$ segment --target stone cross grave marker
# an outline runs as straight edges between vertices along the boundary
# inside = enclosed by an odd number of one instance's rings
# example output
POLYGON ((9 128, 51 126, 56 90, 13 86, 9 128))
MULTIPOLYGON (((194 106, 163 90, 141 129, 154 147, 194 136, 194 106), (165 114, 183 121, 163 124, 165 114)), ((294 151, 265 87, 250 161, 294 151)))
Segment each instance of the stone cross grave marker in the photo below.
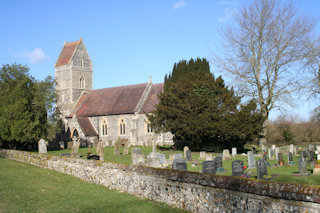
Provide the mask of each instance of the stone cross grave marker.
POLYGON ((223 167, 222 162, 222 158, 219 156, 217 156, 217 158, 216 156, 214 160, 215 164, 216 170, 218 170, 223 167))
POLYGON ((232 148, 232 156, 237 155, 237 148, 232 148))
POLYGON ((172 169, 177 170, 183 171, 187 171, 187 164, 185 160, 181 159, 176 159, 173 161, 172 168, 172 169))
POLYGON ((40 139, 38 143, 38 148, 39 154, 46 154, 47 152, 47 144, 48 144, 44 139, 40 139))
POLYGON ((232 176, 240 176, 244 175, 244 167, 243 169, 244 164, 243 161, 239 160, 236 160, 232 162, 232 176))
POLYGON ((204 161, 202 164, 202 173, 216 174, 216 165, 215 161, 204 161))
POLYGON ((305 158, 301 158, 303 157, 299 158, 299 174, 301 175, 305 175, 309 174, 307 172, 307 160, 306 162, 305 158))
POLYGON ((200 160, 205 160, 206 156, 206 152, 204 151, 200 151, 200 160))
POLYGON ((184 150, 184 156, 186 159, 186 153, 188 149, 189 151, 189 147, 187 146, 185 146, 183 150, 184 150))
POLYGON ((246 154, 248 154, 248 168, 251 169, 255 168, 255 156, 253 152, 251 151, 250 151, 246 154))
POLYGON ((223 161, 228 160, 230 160, 230 154, 229 149, 224 149, 223 152, 223 161))
POLYGON ((264 179, 264 176, 267 176, 267 162, 265 160, 259 159, 256 164, 257 164, 257 179, 264 179))
POLYGON ((187 150, 186 153, 186 159, 187 161, 191 161, 191 150, 187 150))
POLYGON ((210 161, 213 160, 213 156, 212 153, 206 153, 205 161, 206 159, 206 161, 210 161))

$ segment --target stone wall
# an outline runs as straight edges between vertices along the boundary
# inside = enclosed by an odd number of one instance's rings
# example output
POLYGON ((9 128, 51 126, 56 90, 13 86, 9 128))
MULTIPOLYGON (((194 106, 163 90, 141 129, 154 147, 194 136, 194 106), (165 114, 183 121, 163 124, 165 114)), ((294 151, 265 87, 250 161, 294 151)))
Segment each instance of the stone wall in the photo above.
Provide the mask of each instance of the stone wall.
POLYGON ((153 168, 105 162, 54 156, 42 155, 34 153, 11 150, 0 150, 0 156, 34 165, 43 168, 53 169, 59 172, 72 175, 88 182, 93 183, 100 184, 112 189, 123 191, 140 197, 144 197, 153 200, 166 203, 173 206, 195 212, 305 212, 320 212, 320 186, 307 186, 295 184, 282 183, 278 183, 267 181, 260 181, 249 179, 188 172, 182 172, 174 170, 153 168))

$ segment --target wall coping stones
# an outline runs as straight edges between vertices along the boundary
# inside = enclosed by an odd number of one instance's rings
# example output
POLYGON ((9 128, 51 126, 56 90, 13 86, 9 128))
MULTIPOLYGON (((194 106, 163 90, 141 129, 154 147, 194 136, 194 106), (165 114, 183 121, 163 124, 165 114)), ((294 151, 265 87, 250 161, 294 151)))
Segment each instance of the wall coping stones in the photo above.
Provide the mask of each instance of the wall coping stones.
POLYGON ((43 162, 44 160, 53 161, 59 161, 61 160, 67 163, 74 163, 77 165, 83 165, 89 167, 98 167, 133 172, 139 174, 155 176, 167 180, 217 188, 224 189, 269 197, 278 199, 300 201, 311 202, 320 204, 320 186, 303 185, 290 183, 281 183, 262 180, 256 180, 240 177, 224 176, 209 174, 205 174, 193 172, 173 170, 169 169, 157 168, 133 165, 128 165, 119 163, 96 161, 66 157, 54 156, 28 152, 13 150, 0 149, 0 156, 7 158, 32 164, 33 165, 46 168, 53 168, 48 166, 48 162, 43 162), (36 162, 32 159, 37 159, 41 162, 36 162))

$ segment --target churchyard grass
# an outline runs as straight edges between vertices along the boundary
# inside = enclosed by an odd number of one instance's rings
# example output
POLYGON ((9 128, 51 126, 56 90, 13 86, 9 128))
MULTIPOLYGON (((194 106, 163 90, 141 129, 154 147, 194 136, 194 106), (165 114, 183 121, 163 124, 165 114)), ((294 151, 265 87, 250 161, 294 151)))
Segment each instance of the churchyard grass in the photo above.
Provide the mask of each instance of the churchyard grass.
MULTIPOLYGON (((320 185, 320 175, 302 176, 295 176, 292 174, 298 174, 299 172, 298 162, 299 156, 294 156, 295 165, 276 166, 276 159, 267 161, 271 164, 268 167, 268 176, 273 176, 271 181, 282 182, 301 184, 314 185, 320 185)), ((105 147, 104 152, 104 161, 114 162, 118 163, 131 164, 131 155, 122 155, 114 156, 114 147, 105 147)), ((248 166, 248 157, 246 156, 237 155, 236 157, 231 156, 231 160, 223 161, 223 166, 225 170, 223 173, 217 173, 217 175, 221 175, 232 176, 232 161, 237 160, 242 160, 245 166, 248 166)), ((187 162, 188 171, 194 172, 198 172, 202 170, 201 164, 204 160, 199 160, 200 152, 192 152, 192 160, 198 160, 200 163, 199 167, 192 167, 192 161, 187 162)), ((183 154, 183 151, 175 151, 169 150, 163 151, 157 150, 157 152, 160 152, 166 155, 166 159, 169 159, 169 154, 176 154, 178 153, 183 154)), ((59 155, 62 153, 70 153, 70 150, 66 150, 50 151, 49 150, 48 154, 53 155, 59 155)), ((140 147, 143 154, 147 155, 152 151, 152 147, 140 147)), ((79 152, 85 159, 88 151, 88 148, 80 148, 79 152)), ((245 172, 251 173, 251 177, 255 179, 256 173, 256 169, 246 169, 245 172)), ((309 164, 307 168, 310 174, 312 169, 309 164)), ((95 151, 95 148, 91 148, 91 151, 94 155, 95 151)), ((283 159, 287 160, 287 155, 283 154, 283 159)), ((213 157, 218 156, 218 153, 213 153, 213 157)), ((261 158, 256 156, 255 159, 256 161, 261 158)), ((120 148, 121 154, 123 151, 123 147, 120 148)))
POLYGON ((0 157, 0 212, 78 212, 167 212, 183 212, 182 210, 173 208, 167 205, 136 197, 128 194, 110 190, 103 186, 88 183, 69 175, 62 174, 52 170, 43 169, 23 163, 6 159, 0 157))

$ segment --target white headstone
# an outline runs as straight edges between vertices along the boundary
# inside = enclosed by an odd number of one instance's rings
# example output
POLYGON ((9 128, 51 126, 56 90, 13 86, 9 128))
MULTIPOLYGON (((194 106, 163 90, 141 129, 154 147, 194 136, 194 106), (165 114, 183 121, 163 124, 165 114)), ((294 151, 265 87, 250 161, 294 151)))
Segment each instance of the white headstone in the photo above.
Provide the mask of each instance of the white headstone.
POLYGON ((224 149, 223 152, 223 160, 222 158, 223 162, 225 160, 229 160, 230 158, 230 154, 229 149, 224 149))
POLYGON ((271 148, 271 149, 275 151, 276 147, 276 145, 272 145, 271 148))
POLYGON ((200 151, 200 158, 201 160, 205 160, 206 156, 206 152, 204 151, 200 151))
POLYGON ((205 161, 206 159, 206 161, 210 161, 214 159, 213 158, 212 153, 206 153, 205 161))
POLYGON ((268 149, 268 155, 269 159, 272 159, 272 150, 270 149, 268 149))
POLYGON ((256 167, 255 163, 256 165, 255 160, 255 156, 253 152, 251 151, 249 151, 248 154, 248 168, 251 169, 255 168, 256 167))
POLYGON ((40 139, 38 143, 38 148, 39 154, 46 154, 47 152, 47 143, 44 139, 40 139))
POLYGON ((237 155, 237 148, 232 148, 232 153, 233 157, 235 155, 237 155))
POLYGON ((183 150, 184 150, 184 156, 186 159, 186 153, 188 149, 189 151, 189 147, 187 146, 185 146, 183 150))
POLYGON ((290 144, 289 148, 289 152, 294 153, 294 145, 292 144, 290 144))

